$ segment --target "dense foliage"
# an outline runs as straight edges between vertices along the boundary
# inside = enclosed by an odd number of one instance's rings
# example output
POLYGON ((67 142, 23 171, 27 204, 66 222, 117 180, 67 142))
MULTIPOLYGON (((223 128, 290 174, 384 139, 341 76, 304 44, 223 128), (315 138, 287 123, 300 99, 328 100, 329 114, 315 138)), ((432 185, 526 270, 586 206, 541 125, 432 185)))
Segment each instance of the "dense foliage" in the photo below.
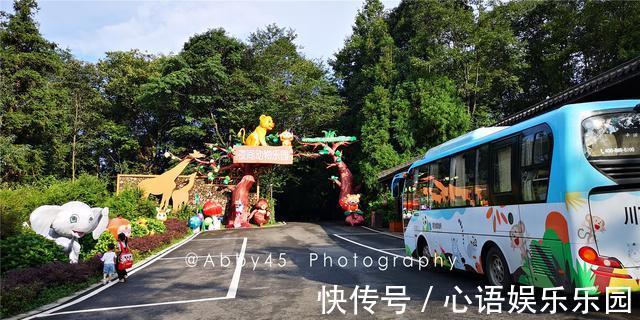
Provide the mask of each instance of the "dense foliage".
POLYGON ((148 199, 143 199, 141 191, 138 189, 126 189, 107 199, 104 203, 105 206, 109 208, 111 217, 119 215, 126 219, 133 221, 139 217, 155 217, 156 213, 155 209, 157 204, 153 201, 148 199))
POLYGON ((186 234, 189 230, 185 222, 174 218, 169 218, 164 224, 166 227, 166 231, 162 233, 157 233, 151 234, 141 237, 132 237, 129 241, 130 248, 136 253, 143 255, 160 246, 168 244, 186 234))
POLYGON ((640 39, 637 28, 631 26, 640 22, 640 2, 564 1, 433 1, 425 0, 403 1, 391 11, 385 11, 380 0, 367 0, 356 17, 353 32, 331 63, 348 107, 344 124, 357 132, 362 142, 358 159, 358 168, 368 191, 378 189, 376 175, 382 170, 421 154, 429 148, 478 126, 489 125, 504 115, 518 111, 618 64, 640 55, 640 39))
POLYGON ((68 257, 54 241, 47 239, 40 235, 30 232, 10 237, 0 241, 0 262, 1 272, 4 273, 9 270, 37 266, 54 261, 68 262, 68 257))
POLYGON ((102 207, 105 203, 109 203, 109 192, 106 183, 98 178, 86 175, 82 175, 74 181, 68 180, 61 180, 47 179, 41 180, 38 184, 18 186, 4 189, 0 189, 0 237, 3 239, 20 233, 23 228, 23 223, 29 221, 29 214, 36 208, 42 205, 61 205, 70 201, 81 201, 93 207, 102 207))
POLYGON ((27 310, 33 306, 37 306, 39 301, 46 297, 43 293, 49 288, 56 288, 61 291, 66 286, 82 285, 86 286, 88 282, 97 277, 102 271, 102 264, 98 257, 75 264, 71 264, 67 262, 51 262, 40 266, 10 271, 3 275, 3 280, 1 286, 2 295, 0 296, 1 302, 1 306, 0 313, 4 316, 14 314, 23 310, 27 310))
MULTIPOLYGON (((258 29, 245 40, 236 39, 222 29, 212 29, 192 36, 178 53, 164 56, 150 55, 137 50, 109 52, 96 64, 76 60, 70 52, 43 38, 33 17, 38 9, 35 0, 17 0, 12 13, 2 13, 0 25, 0 178, 5 185, 36 183, 44 177, 74 178, 84 173, 106 178, 112 184, 117 173, 158 173, 172 165, 163 155, 167 150, 180 156, 192 149, 202 149, 205 142, 230 142, 241 127, 252 130, 260 113, 274 116, 277 130, 291 129, 299 136, 320 135, 322 130, 337 129, 340 134, 359 136, 361 142, 347 149, 344 157, 352 166, 365 194, 377 195, 376 173, 417 156, 434 145, 523 108, 640 54, 640 2, 564 1, 401 1, 396 8, 387 11, 379 0, 367 0, 355 18, 352 33, 328 65, 301 55, 294 30, 271 25, 258 29)), ((292 167, 276 169, 259 182, 264 191, 272 186, 282 209, 296 215, 303 211, 313 214, 335 210, 335 201, 325 200, 335 195, 318 163, 301 160, 292 167), (311 200, 319 205, 301 210, 311 200), (316 189, 313 195, 301 190, 316 189)))

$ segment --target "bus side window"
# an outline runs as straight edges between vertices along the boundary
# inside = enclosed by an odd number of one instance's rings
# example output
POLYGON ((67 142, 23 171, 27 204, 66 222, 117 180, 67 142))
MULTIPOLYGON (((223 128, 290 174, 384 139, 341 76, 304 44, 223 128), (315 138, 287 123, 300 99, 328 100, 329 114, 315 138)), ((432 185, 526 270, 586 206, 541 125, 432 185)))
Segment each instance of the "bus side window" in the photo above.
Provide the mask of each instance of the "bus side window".
POLYGON ((474 187, 475 183, 476 153, 474 149, 473 151, 469 151, 451 158, 451 172, 450 177, 451 183, 449 187, 449 191, 451 202, 451 206, 456 207, 475 206, 474 187))
POLYGON ((549 180, 550 168, 551 136, 548 131, 539 131, 534 133, 528 134, 522 137, 521 154, 522 186, 522 198, 524 202, 533 202, 546 201, 549 180))
POLYGON ((486 206, 490 205, 489 200, 490 199, 489 195, 488 184, 489 168, 488 164, 489 156, 488 145, 484 145, 476 150, 476 158, 475 169, 476 173, 475 175, 476 179, 475 184, 475 200, 478 206, 486 206))
POLYGON ((444 158, 430 164, 430 173, 432 178, 429 190, 430 192, 433 208, 446 208, 450 206, 449 184, 450 180, 449 174, 450 174, 450 158, 444 158))
POLYGON ((430 209, 432 205, 431 200, 431 196, 429 190, 429 186, 432 179, 429 173, 429 166, 426 164, 421 166, 416 170, 416 174, 418 175, 416 197, 417 205, 419 210, 426 210, 430 209))

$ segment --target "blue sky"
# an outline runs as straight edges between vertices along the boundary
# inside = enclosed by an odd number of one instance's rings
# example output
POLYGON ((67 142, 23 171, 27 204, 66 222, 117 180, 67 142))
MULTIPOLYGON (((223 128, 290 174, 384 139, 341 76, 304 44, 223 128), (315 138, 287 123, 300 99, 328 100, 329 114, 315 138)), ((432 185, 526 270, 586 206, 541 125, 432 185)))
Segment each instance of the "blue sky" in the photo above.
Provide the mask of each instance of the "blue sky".
MULTIPOLYGON (((345 38, 350 34, 356 12, 362 7, 362 2, 353 0, 333 1, 134 1, 74 1, 40 0, 40 11, 37 16, 41 32, 46 38, 57 43, 61 47, 70 49, 77 58, 93 62, 103 57, 106 51, 137 49, 154 54, 158 53, 167 54, 179 52, 184 42, 194 34, 203 32, 211 28, 222 27, 235 37, 245 40, 251 32, 272 22, 284 27, 292 27, 298 34, 297 44, 302 47, 301 52, 310 58, 327 59, 342 47, 345 38)), ((2 0, 0 6, 2 11, 11 11, 12 1, 2 0)), ((389 9, 395 7, 399 1, 384 1, 385 7, 389 9)))

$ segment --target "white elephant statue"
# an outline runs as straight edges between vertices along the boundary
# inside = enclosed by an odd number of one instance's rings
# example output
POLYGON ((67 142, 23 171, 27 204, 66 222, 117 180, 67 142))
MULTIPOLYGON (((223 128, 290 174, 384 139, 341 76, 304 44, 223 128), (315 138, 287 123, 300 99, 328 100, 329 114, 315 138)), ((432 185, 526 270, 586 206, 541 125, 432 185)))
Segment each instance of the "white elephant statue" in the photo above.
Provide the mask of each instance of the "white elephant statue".
POLYGON ((62 246, 68 255, 71 263, 78 263, 81 246, 77 240, 87 233, 91 232, 94 239, 98 239, 101 234, 105 231, 109 221, 109 208, 91 208, 86 204, 77 201, 73 201, 60 206, 47 205, 41 206, 34 210, 30 216, 30 220, 31 228, 37 233, 47 238, 55 241, 58 245, 62 246))

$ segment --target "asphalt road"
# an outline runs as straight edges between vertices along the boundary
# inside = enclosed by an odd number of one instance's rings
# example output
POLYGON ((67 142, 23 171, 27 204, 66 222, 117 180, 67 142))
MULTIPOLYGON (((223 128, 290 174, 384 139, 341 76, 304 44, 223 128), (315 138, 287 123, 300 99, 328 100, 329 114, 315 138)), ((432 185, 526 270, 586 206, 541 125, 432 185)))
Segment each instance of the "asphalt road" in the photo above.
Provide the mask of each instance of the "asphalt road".
MULTIPOLYGON (((114 283, 93 291, 67 304, 40 315, 50 319, 258 319, 291 319, 344 317, 348 318, 459 319, 493 319, 497 318, 540 319, 640 319, 640 309, 637 296, 633 297, 632 314, 605 315, 602 311, 585 314, 566 312, 553 315, 536 313, 509 314, 510 305, 504 302, 502 314, 478 314, 477 287, 486 285, 481 277, 455 272, 419 270, 418 266, 404 267, 401 257, 404 251, 403 240, 362 228, 352 228, 336 224, 292 223, 281 227, 245 230, 230 230, 202 233, 131 274, 127 283, 114 283), (356 285, 363 289, 366 285, 377 290, 378 297, 372 307, 373 316, 363 308, 362 297, 358 302, 357 316, 354 313, 354 303, 350 298, 356 285), (336 307, 327 315, 322 315, 322 303, 319 299, 323 286, 328 293, 335 286, 343 292, 343 302, 339 303, 345 314, 336 307), (395 314, 402 308, 388 304, 385 286, 398 286, 406 288, 404 296, 409 298, 404 314, 395 314), (457 298, 458 307, 468 306, 465 314, 453 314, 451 301, 444 307, 446 297, 457 294, 455 286, 463 291, 457 298), (236 255, 244 256, 246 262, 244 266, 236 264, 236 255), (464 295, 468 295, 473 304, 467 305, 464 295), (424 307, 427 294, 430 299, 424 307)), ((326 297, 325 311, 331 309, 333 293, 326 297)), ((596 305, 603 311, 605 304, 600 300, 596 305)), ((544 303, 538 300, 536 308, 540 309, 544 303)))

